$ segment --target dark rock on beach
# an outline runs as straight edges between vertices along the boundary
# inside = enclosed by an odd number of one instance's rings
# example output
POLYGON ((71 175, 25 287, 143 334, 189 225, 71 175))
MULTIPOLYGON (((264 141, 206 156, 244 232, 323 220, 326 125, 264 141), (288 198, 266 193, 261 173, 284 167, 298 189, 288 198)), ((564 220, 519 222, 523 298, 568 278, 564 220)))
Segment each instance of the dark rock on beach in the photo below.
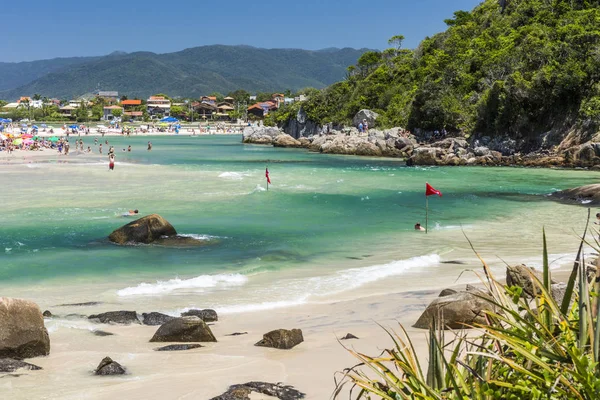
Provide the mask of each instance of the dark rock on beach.
POLYGON ((5 358, 9 358, 22 359, 48 355, 50 351, 50 341, 49 336, 44 324, 44 320, 40 308, 33 302, 21 299, 17 299, 4 297, 0 297, 0 357, 5 358))
POLYGON ((49 310, 45 310, 42 315, 43 315, 43 317, 49 318, 53 316, 51 312, 49 310))
POLYGON ((460 292, 446 296, 437 298, 432 301, 414 325, 415 328, 428 329, 434 324, 443 326, 444 329, 455 329, 468 328, 475 324, 486 324, 485 312, 493 309, 489 301, 480 295, 469 292, 460 292), (438 321, 438 316, 441 316, 442 320, 438 321))
POLYGON ((115 334, 106 331, 98 330, 93 330, 90 332, 96 336, 102 337, 111 336, 115 334))
POLYGON ((299 329, 285 330, 287 329, 279 329, 267 333, 263 335, 263 339, 256 343, 255 346, 276 348, 279 349, 290 349, 303 342, 304 341, 302 331, 299 329))
POLYGON ((196 316, 206 322, 214 322, 218 321, 218 316, 215 310, 209 309, 200 310, 198 309, 193 309, 188 311, 181 314, 182 317, 192 316, 196 316))
POLYGON ((114 361, 109 357, 105 357, 98 366, 95 371, 95 375, 122 375, 126 373, 126 370, 119 363, 114 361))
POLYGON ((276 384, 261 382, 249 382, 244 384, 236 385, 231 386, 227 392, 219 396, 213 398, 210 400, 249 400, 252 398, 257 398, 252 394, 262 394, 282 400, 296 400, 303 399, 305 395, 291 386, 287 386, 280 383, 276 384))
POLYGON ((247 332, 236 332, 231 334, 225 335, 228 336, 237 336, 246 335, 249 333, 247 332))
POLYGON ((457 291, 453 289, 449 289, 449 288, 441 291, 438 297, 443 297, 455 294, 457 293, 457 291))
POLYGON ((176 317, 171 316, 164 314, 156 312, 152 312, 148 313, 144 313, 142 314, 143 318, 143 324, 145 325, 154 326, 163 325, 163 324, 176 318, 176 317))
POLYGON ((176 236, 177 232, 173 226, 161 216, 156 214, 152 214, 133 221, 114 231, 108 237, 110 241, 121 245, 130 244, 140 244, 138 243, 149 244, 165 236, 176 236))
POLYGON ((525 295, 529 297, 534 297, 534 287, 534 281, 532 277, 534 276, 541 282, 543 281, 543 277, 541 272, 534 269, 530 267, 523 265, 518 265, 514 266, 508 266, 506 270, 506 282, 508 286, 517 286, 522 288, 525 295))
POLYGON ((203 347, 202 345, 198 344, 179 344, 175 345, 170 345, 154 349, 157 351, 182 351, 194 349, 203 347))
POLYGON ((19 360, 8 358, 0 358, 0 373, 11 373, 16 371, 20 369, 31 370, 41 370, 42 368, 38 366, 19 360))
POLYGON ((102 302, 92 301, 90 302, 75 303, 67 304, 62 304, 55 306, 58 307, 66 307, 85 306, 94 306, 98 305, 103 304, 102 302))
POLYGON ((117 324, 142 324, 139 320, 135 311, 112 311, 95 315, 91 315, 87 318, 97 320, 101 323, 105 323, 106 324, 110 323, 117 324))
POLYGON ((195 316, 176 318, 160 326, 150 341, 151 342, 216 342, 217 340, 210 329, 203 320, 195 316))
POLYGON ((350 333, 347 334, 339 340, 342 340, 359 339, 358 337, 350 333))

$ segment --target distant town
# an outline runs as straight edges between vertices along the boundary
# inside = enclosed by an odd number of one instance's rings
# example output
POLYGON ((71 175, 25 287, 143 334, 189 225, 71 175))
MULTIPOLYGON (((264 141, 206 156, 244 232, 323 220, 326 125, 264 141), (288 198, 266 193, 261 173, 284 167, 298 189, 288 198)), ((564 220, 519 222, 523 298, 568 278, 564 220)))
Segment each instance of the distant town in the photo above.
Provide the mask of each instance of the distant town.
POLYGON ((157 94, 145 99, 130 99, 126 96, 122 96, 116 91, 99 91, 70 100, 66 100, 44 97, 38 94, 31 97, 23 96, 18 101, 9 103, 0 100, 0 117, 14 120, 47 121, 73 121, 78 122, 101 121, 141 121, 146 122, 161 119, 165 117, 174 117, 183 121, 217 121, 260 120, 284 105, 306 100, 306 95, 302 93, 294 95, 290 93, 260 93, 254 96, 243 90, 232 92, 226 96, 216 93, 195 99, 174 99, 165 94, 157 94))

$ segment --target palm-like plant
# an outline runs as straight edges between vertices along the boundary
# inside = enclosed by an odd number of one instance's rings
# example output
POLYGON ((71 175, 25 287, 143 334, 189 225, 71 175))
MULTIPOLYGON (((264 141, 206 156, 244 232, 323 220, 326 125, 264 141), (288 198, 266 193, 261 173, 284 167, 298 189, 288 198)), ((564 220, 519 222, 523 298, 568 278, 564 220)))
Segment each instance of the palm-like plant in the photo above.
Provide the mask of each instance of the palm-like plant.
POLYGON ((496 280, 486 262, 480 258, 483 268, 482 282, 490 296, 480 296, 493 304, 493 311, 487 311, 487 323, 473 326, 474 330, 455 333, 453 340, 447 343, 439 324, 429 329, 429 367, 424 374, 414 347, 405 330, 401 326, 402 336, 386 329, 395 346, 374 358, 348 349, 361 363, 342 372, 342 378, 336 385, 335 398, 339 397, 344 386, 351 385, 351 398, 363 399, 380 398, 393 400, 410 399, 569 399, 595 400, 600 398, 600 308, 598 302, 600 275, 596 272, 596 284, 592 287, 588 286, 587 270, 582 250, 586 239, 583 235, 578 255, 561 303, 553 298, 545 232, 543 232, 543 280, 531 274, 534 290, 533 299, 524 298, 522 288, 508 287, 496 280))

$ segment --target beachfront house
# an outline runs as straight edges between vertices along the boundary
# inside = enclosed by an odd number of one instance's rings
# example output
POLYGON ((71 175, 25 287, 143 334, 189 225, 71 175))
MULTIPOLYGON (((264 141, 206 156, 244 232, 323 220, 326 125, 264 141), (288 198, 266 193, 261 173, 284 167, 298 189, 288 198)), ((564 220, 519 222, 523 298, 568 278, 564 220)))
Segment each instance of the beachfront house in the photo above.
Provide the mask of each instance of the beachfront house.
POLYGON ((59 113, 63 116, 67 117, 71 117, 73 115, 74 109, 75 111, 77 107, 73 107, 73 106, 68 105, 60 108, 59 109, 59 113))
POLYGON ((230 96, 223 98, 223 102, 227 103, 231 105, 233 105, 235 101, 236 100, 232 97, 228 97, 230 96))
POLYGON ((118 91, 98 91, 96 95, 97 98, 101 98, 104 99, 105 103, 109 105, 116 105, 119 101, 118 91))
POLYGON ((194 102, 192 105, 193 108, 195 113, 199 114, 202 119, 212 119, 214 114, 218 112, 217 106, 208 102, 194 102))
POLYGON ((277 110, 278 108, 277 102, 274 100, 268 100, 270 101, 256 103, 248 107, 247 111, 249 115, 252 115, 256 117, 261 119, 265 117, 270 112, 277 110))
POLYGON ((125 119, 130 120, 141 119, 143 116, 143 112, 139 109, 142 104, 142 100, 136 99, 131 100, 124 100, 120 103, 124 110, 125 119))
POLYGON ((171 103, 168 99, 162 96, 150 96, 147 100, 147 110, 149 115, 154 116, 170 116, 171 103))
POLYGON ((203 103, 211 104, 212 105, 216 105, 217 100, 216 96, 203 96, 200 98, 200 102, 203 103))
POLYGON ((113 111, 117 110, 121 110, 121 114, 123 109, 121 106, 111 105, 113 106, 104 106, 103 109, 103 115, 102 119, 106 121, 114 120, 115 116, 113 112, 113 111))

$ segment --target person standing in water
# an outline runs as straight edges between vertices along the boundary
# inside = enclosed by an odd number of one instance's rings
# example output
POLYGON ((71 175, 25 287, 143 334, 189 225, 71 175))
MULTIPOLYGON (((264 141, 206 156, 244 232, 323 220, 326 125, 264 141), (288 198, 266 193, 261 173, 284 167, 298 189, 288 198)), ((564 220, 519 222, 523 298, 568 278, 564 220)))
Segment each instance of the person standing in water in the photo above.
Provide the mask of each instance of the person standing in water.
POLYGON ((115 161, 115 157, 114 153, 111 153, 109 156, 109 170, 114 170, 115 161))
POLYGON ((148 146, 147 150, 150 151, 152 150, 152 144, 149 140, 148 145, 148 146))
POLYGON ((100 143, 99 148, 99 154, 102 154, 102 143, 100 143))

